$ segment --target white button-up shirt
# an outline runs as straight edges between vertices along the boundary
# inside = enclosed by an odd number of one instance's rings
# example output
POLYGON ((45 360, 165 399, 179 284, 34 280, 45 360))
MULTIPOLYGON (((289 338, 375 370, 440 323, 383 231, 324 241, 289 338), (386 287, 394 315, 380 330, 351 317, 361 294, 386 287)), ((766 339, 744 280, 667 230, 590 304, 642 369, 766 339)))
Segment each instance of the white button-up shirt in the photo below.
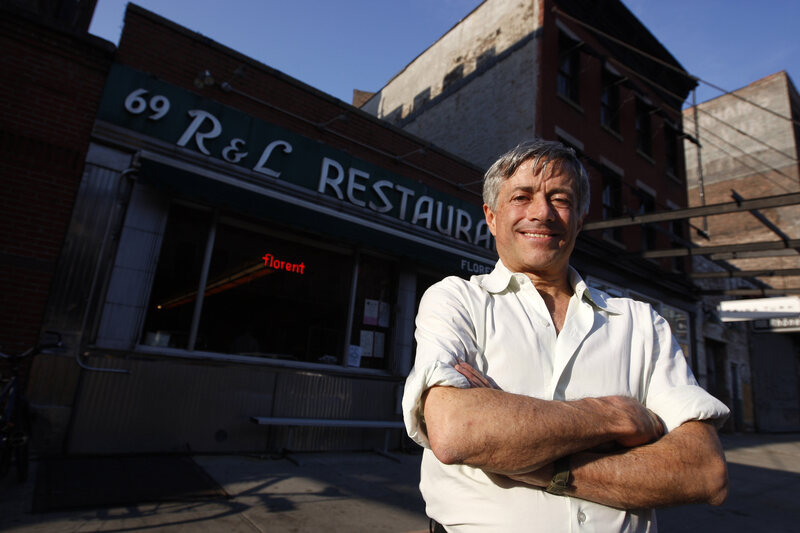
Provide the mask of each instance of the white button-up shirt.
POLYGON ((469 389, 468 381, 452 367, 459 360, 465 360, 504 391, 549 400, 567 400, 614 395, 633 396, 658 415, 668 431, 689 420, 716 420, 719 424, 729 415, 727 407, 698 386, 666 321, 648 304, 625 298, 613 298, 601 291, 587 287, 576 271, 570 269, 570 281, 574 291, 561 332, 557 334, 547 307, 528 277, 520 273, 512 273, 499 261, 492 273, 467 280, 451 276, 429 288, 421 301, 416 322, 417 351, 415 365, 407 379, 403 399, 404 418, 409 436, 424 447, 420 486, 428 514, 452 532, 536 532, 651 532, 657 530, 652 510, 627 512, 579 499, 554 495, 471 466, 442 464, 433 455, 422 424, 421 395, 435 384, 469 389))

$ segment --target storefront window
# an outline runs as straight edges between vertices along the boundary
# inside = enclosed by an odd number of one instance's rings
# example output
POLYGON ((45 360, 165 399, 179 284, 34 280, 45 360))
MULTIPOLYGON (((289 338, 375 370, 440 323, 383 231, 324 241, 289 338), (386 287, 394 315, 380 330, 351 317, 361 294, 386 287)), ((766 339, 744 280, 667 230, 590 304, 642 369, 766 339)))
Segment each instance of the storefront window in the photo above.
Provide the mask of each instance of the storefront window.
POLYGON ((351 284, 356 256, 352 250, 334 247, 240 220, 223 219, 217 222, 202 302, 198 304, 198 291, 212 217, 210 212, 174 205, 170 213, 141 340, 141 344, 264 358, 382 369, 389 367, 397 288, 396 264, 392 261, 362 253, 358 255, 359 271, 353 305, 351 310, 351 284), (190 333, 195 309, 199 304, 201 309, 194 346, 190 346, 190 333), (350 311, 352 328, 348 339, 345 335, 350 311))
POLYGON ((687 360, 691 361, 690 340, 691 342, 690 331, 690 317, 689 313, 667 305, 662 305, 661 315, 666 319, 670 326, 673 334, 678 342, 687 360))
POLYGON ((347 364, 364 368, 386 368, 391 345, 391 327, 395 310, 397 281, 397 275, 394 263, 388 260, 361 254, 353 320, 353 326, 350 339, 351 347, 359 347, 355 350, 351 349, 351 359, 347 364))
POLYGON ((141 340, 142 344, 165 347, 187 348, 189 334, 208 234, 213 216, 210 211, 203 211, 173 204, 170 209, 167 227, 163 239, 148 310, 141 340))
POLYGON ((348 304, 349 276, 353 262, 350 256, 316 248, 290 240, 220 223, 218 227, 209 272, 196 346, 198 350, 302 361, 341 364, 348 304))

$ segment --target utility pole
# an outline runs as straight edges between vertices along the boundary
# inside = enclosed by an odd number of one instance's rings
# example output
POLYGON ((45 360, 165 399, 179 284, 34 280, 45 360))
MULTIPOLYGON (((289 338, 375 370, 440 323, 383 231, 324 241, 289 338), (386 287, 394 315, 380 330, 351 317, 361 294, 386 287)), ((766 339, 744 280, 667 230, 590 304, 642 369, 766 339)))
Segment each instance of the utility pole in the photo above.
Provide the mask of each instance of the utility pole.
MULTIPOLYGON (((699 135, 699 126, 697 105, 696 98, 696 88, 692 90, 693 113, 694 119, 697 161, 697 172, 700 202, 703 207, 706 205, 705 198, 703 173, 701 153, 701 145, 699 135)), ((704 234, 708 235, 708 230, 707 217, 704 215, 702 225, 704 234)))

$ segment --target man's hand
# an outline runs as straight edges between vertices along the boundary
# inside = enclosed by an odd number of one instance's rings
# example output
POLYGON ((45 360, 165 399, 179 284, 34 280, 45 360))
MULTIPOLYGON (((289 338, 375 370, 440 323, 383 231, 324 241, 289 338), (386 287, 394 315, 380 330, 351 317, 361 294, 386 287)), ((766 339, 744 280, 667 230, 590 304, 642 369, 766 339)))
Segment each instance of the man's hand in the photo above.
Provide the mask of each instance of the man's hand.
POLYGON ((628 436, 616 439, 617 444, 627 448, 643 445, 658 439, 665 434, 665 430, 660 418, 634 398, 621 396, 609 396, 597 399, 604 403, 609 412, 614 416, 624 417, 632 423, 632 433, 628 436))
POLYGON ((472 388, 491 388, 500 389, 488 381, 481 373, 476 370, 469 364, 463 361, 460 361, 453 367, 468 380, 472 388))
POLYGON ((554 463, 550 463, 541 468, 530 472, 519 474, 508 475, 509 478, 532 486, 543 488, 548 486, 555 473, 554 467, 554 463))

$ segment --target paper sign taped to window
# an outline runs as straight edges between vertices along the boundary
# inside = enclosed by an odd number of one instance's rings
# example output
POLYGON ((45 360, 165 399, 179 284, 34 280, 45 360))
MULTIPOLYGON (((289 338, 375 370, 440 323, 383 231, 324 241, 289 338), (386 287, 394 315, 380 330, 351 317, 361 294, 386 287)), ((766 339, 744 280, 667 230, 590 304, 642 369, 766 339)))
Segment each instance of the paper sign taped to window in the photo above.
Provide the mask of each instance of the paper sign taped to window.
POLYGON ((370 299, 365 299, 364 308, 364 314, 363 323, 367 325, 378 325, 380 301, 376 300, 370 299))
POLYGON ((374 336, 372 331, 368 330, 361 330, 360 335, 360 343, 361 353, 362 357, 373 357, 373 348, 374 336))
POLYGON ((361 347, 357 345, 349 345, 348 349, 347 360, 347 365, 353 367, 360 367, 360 360, 362 355, 361 351, 361 347))

